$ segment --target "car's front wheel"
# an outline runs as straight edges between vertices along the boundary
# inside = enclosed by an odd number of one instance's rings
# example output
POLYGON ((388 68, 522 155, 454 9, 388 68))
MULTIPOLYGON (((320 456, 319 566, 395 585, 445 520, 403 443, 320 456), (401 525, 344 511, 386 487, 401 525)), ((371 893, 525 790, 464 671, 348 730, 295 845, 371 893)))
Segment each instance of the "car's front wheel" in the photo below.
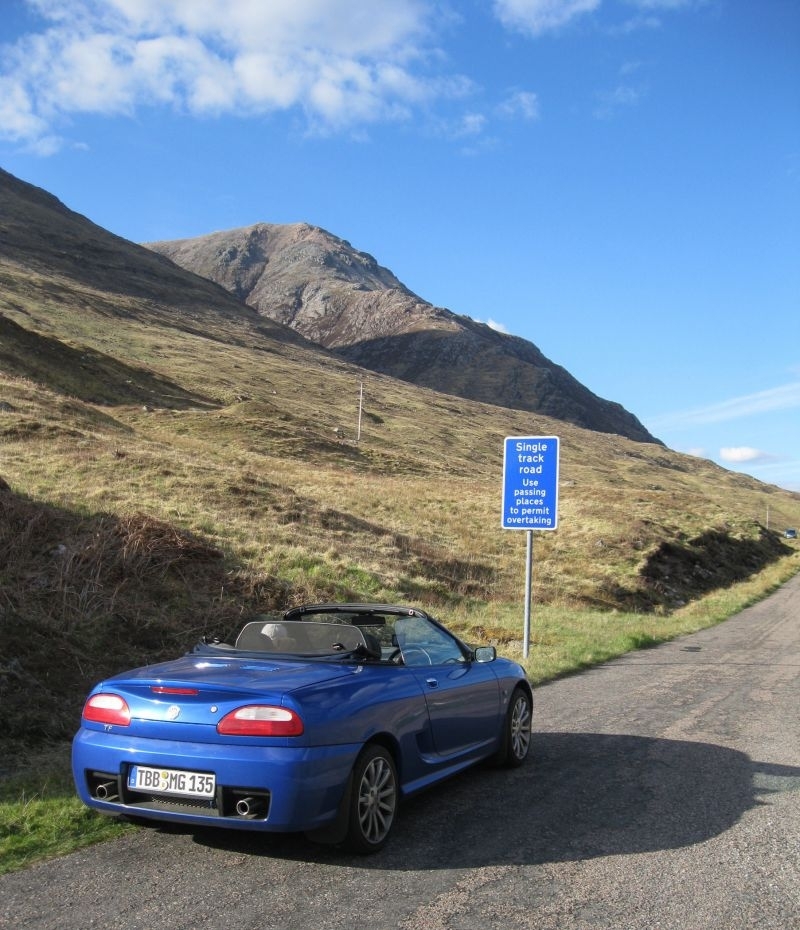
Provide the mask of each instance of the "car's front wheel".
POLYGON ((396 767, 391 754, 385 747, 377 744, 370 744, 361 752, 354 766, 347 835, 345 845, 351 850, 358 853, 371 853, 379 851, 387 842, 394 823, 398 801, 398 788, 396 767))

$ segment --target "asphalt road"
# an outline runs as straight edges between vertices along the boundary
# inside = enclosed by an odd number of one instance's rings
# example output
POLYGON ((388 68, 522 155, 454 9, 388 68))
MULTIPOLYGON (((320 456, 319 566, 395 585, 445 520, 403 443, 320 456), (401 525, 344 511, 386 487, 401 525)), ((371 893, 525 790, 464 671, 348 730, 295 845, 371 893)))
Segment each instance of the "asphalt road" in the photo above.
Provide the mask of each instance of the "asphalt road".
POLYGON ((173 829, 140 829, 120 839, 0 879, 0 928, 67 930, 179 930, 324 930, 332 928, 383 930, 515 930, 521 928, 572 930, 792 930, 800 925, 800 575, 772 597, 715 628, 537 689, 533 759, 514 772, 483 766, 405 804, 391 845, 379 856, 357 859, 294 837, 264 837, 216 830, 193 834, 173 829))

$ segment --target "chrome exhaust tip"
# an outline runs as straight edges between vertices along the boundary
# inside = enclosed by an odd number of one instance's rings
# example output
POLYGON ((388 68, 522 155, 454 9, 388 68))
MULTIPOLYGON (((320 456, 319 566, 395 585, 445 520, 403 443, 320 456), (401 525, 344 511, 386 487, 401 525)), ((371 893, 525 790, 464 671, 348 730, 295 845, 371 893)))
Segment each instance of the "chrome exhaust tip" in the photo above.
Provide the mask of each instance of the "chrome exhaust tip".
POLYGON ((119 800, 118 787, 117 783, 114 781, 108 781, 97 784, 94 791, 94 795, 97 799, 107 801, 114 801, 119 800))
POLYGON ((237 801, 236 806, 236 813, 241 817, 249 819, 254 819, 263 815, 264 809, 264 801, 252 797, 244 797, 237 801))

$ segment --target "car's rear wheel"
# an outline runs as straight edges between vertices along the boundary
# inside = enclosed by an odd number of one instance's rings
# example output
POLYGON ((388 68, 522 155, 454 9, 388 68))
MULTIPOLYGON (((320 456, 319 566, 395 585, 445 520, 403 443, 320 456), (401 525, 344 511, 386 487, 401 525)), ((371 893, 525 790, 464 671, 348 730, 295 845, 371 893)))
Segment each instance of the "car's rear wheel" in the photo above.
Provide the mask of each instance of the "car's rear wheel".
POLYGON ((531 696, 521 687, 517 687, 513 693, 509 705, 504 723, 501 748, 497 756, 497 761, 502 764, 514 767, 522 765, 526 760, 530 747, 531 740, 532 706, 531 696))
POLYGON ((371 853, 379 851, 387 842, 394 823, 398 801, 398 788, 396 768, 391 753, 384 747, 378 744, 370 744, 361 752, 354 766, 347 837, 344 844, 355 853, 371 853))

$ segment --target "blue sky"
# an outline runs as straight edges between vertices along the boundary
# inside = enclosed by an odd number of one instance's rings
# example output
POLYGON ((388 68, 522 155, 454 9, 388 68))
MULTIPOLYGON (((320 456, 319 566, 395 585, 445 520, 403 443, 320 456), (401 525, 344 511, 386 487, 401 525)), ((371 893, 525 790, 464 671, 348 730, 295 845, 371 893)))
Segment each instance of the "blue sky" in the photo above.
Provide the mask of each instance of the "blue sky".
POLYGON ((309 221, 370 252, 422 298, 528 339, 598 395, 621 403, 673 449, 703 456, 767 482, 800 491, 800 3, 793 0, 130 0, 0 0, 0 166, 47 190, 100 225, 135 242, 184 237, 261 222, 309 221))

